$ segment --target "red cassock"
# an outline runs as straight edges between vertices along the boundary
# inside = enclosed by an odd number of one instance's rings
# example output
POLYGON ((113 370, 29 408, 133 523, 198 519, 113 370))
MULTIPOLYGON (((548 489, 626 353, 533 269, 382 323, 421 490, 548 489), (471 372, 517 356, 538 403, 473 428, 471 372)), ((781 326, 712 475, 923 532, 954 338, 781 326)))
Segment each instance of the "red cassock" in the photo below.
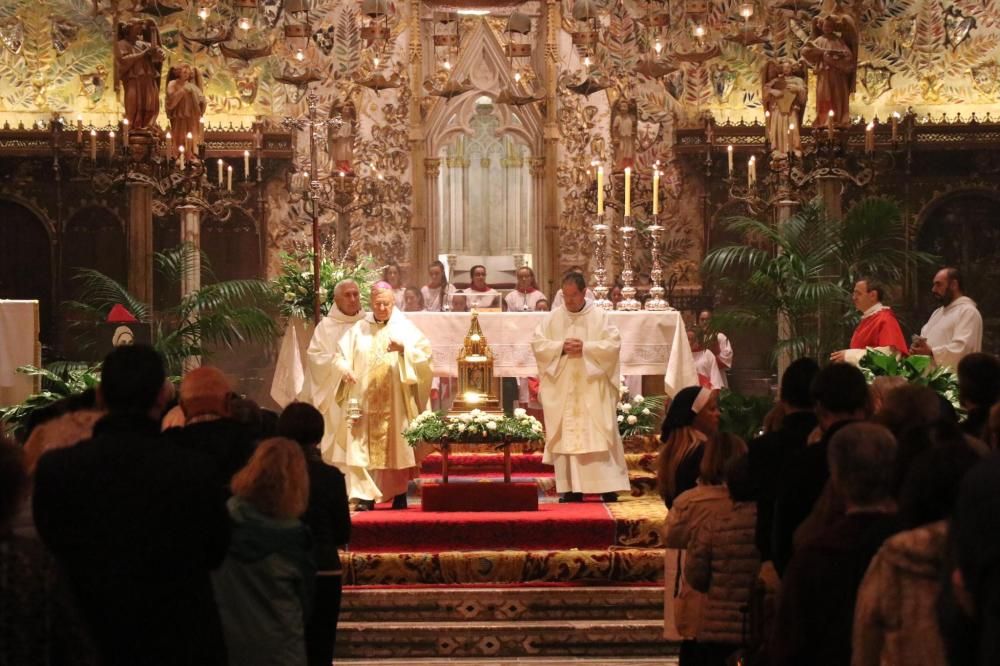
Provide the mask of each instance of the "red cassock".
POLYGON ((884 308, 875 314, 862 319, 851 338, 850 349, 864 349, 868 347, 893 347, 904 355, 908 354, 908 347, 896 317, 889 308, 884 308))

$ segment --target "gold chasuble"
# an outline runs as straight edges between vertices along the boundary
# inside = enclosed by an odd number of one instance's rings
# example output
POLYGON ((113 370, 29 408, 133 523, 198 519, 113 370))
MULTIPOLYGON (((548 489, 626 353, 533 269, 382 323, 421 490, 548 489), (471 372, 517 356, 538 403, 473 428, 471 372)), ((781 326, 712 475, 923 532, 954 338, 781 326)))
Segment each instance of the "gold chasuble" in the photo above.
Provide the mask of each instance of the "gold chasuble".
POLYGON ((428 407, 431 381, 431 350, 429 341, 400 311, 394 310, 387 322, 376 322, 372 313, 352 326, 339 340, 336 362, 342 376, 336 389, 337 401, 345 412, 349 399, 357 399, 362 416, 348 426, 345 460, 341 468, 346 474, 350 498, 381 501, 405 492, 409 480, 417 475, 417 462, 414 450, 401 435, 412 419, 428 407), (390 342, 403 344, 403 352, 389 351, 390 342), (353 384, 346 380, 347 375, 355 378, 353 384))

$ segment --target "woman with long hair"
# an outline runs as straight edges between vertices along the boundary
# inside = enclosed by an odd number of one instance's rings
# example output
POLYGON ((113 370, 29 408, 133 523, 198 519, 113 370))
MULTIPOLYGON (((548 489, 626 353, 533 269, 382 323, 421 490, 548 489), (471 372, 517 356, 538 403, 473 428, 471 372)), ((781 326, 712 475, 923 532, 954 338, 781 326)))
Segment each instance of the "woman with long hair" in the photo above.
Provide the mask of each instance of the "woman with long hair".
POLYGON ((429 282, 421 288, 425 309, 429 311, 449 311, 452 307, 452 298, 455 292, 454 286, 449 283, 444 265, 440 260, 435 260, 428 266, 429 282))
POLYGON ((245 467, 234 475, 231 484, 233 495, 227 504, 232 522, 232 535, 228 554, 223 564, 212 576, 225 636, 229 663, 233 666, 300 666, 306 663, 305 626, 311 603, 315 573, 310 532, 300 519, 309 504, 309 480, 305 457, 299 445, 291 439, 276 437, 262 441, 245 467))
POLYGON ((680 494, 696 485, 705 442, 718 432, 720 415, 717 391, 700 387, 687 387, 678 392, 671 403, 661 428, 661 439, 663 443, 658 454, 658 489, 668 508, 672 506, 673 500, 680 494))

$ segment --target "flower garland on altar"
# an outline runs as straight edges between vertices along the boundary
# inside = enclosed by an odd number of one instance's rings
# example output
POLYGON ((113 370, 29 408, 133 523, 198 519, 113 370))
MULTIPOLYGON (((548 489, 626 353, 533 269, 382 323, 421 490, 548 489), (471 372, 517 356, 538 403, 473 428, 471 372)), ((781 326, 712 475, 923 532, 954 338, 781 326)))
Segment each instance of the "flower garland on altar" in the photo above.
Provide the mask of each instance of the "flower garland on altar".
POLYGON ((630 398, 627 387, 623 384, 619 386, 620 400, 616 407, 618 428, 622 439, 652 434, 661 422, 665 400, 663 396, 646 397, 639 394, 630 398))
POLYGON ((443 441, 464 442, 500 443, 507 441, 538 441, 544 439, 544 429, 542 424, 523 409, 519 408, 514 410, 513 415, 488 413, 477 409, 454 416, 447 416, 443 413, 428 410, 423 412, 413 419, 402 434, 411 446, 415 446, 421 442, 439 442, 443 441))

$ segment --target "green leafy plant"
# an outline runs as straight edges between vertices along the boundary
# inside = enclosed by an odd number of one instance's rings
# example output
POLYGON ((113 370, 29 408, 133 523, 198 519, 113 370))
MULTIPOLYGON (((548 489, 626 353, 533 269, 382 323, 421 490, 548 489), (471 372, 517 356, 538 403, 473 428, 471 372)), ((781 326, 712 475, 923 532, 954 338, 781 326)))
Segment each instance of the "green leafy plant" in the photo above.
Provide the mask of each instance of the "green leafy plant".
POLYGON ((766 414, 774 407, 774 400, 769 396, 750 396, 737 393, 728 389, 721 389, 719 397, 719 406, 721 414, 719 430, 737 435, 747 441, 759 435, 766 414))
POLYGON ((616 406, 616 416, 620 435, 624 439, 650 434, 656 431, 662 420, 665 398, 661 396, 646 397, 641 395, 630 397, 624 385, 619 385, 620 401, 616 406))
POLYGON ((858 319, 850 299, 854 282, 861 277, 878 278, 890 288, 901 283, 908 264, 933 263, 936 259, 933 255, 908 248, 900 208, 888 198, 870 197, 860 201, 849 210, 842 221, 831 220, 817 201, 805 204, 789 219, 779 225, 747 217, 734 217, 725 222, 728 228, 743 235, 745 243, 713 249, 704 259, 701 269, 707 282, 714 283, 734 305, 718 309, 713 318, 713 328, 758 327, 774 331, 777 343, 773 351, 773 360, 786 353, 790 358, 805 356, 823 358, 843 347, 858 319))
POLYGON ((425 411, 413 419, 403 433, 404 437, 411 446, 415 446, 421 442, 461 441, 470 442, 498 443, 508 441, 538 441, 544 439, 544 429, 541 423, 521 408, 514 410, 513 415, 487 413, 477 409, 458 415, 450 417, 441 412, 425 411))
POLYGON ((931 356, 915 355, 903 357, 893 354, 885 353, 869 347, 859 362, 859 367, 870 384, 877 376, 894 376, 903 377, 907 382, 929 387, 947 400, 957 411, 961 411, 957 377, 950 368, 934 365, 931 356))
POLYGON ((21 366, 17 369, 18 373, 40 378, 41 382, 40 391, 31 395, 20 404, 0 408, 0 427, 19 439, 23 434, 28 420, 36 411, 68 397, 79 394, 89 389, 96 389, 100 381, 100 369, 98 365, 59 362, 53 364, 48 368, 39 368, 32 365, 21 366))
MULTIPOLYGON (((287 318, 297 317, 311 320, 313 312, 313 252, 309 249, 280 254, 281 271, 270 283, 272 291, 280 302, 280 313, 287 318)), ((333 300, 333 291, 336 284, 342 280, 351 279, 358 284, 362 294, 362 302, 368 304, 371 284, 378 280, 379 273, 371 256, 363 256, 356 262, 349 262, 345 258, 338 262, 322 256, 320 266, 320 309, 324 316, 329 313, 333 300)))

